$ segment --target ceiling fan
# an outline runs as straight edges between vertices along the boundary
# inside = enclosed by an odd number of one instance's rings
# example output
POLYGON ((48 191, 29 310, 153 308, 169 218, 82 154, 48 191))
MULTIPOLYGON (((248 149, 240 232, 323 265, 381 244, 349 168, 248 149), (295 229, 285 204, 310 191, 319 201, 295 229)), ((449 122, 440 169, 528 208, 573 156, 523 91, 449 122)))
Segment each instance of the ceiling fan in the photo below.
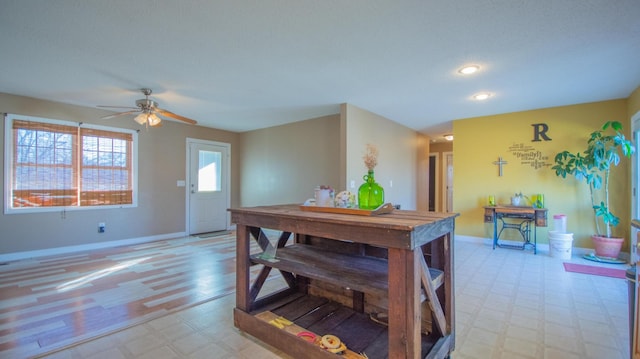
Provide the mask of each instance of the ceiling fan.
POLYGON ((197 121, 176 114, 158 107, 158 103, 148 98, 152 94, 152 90, 147 88, 142 88, 141 92, 145 95, 145 99, 140 99, 135 102, 137 107, 115 106, 97 106, 103 108, 112 108, 131 109, 131 110, 102 117, 102 119, 110 119, 119 116, 138 113, 134 120, 141 125, 156 126, 161 126, 161 119, 158 115, 169 117, 186 123, 196 125, 197 121))

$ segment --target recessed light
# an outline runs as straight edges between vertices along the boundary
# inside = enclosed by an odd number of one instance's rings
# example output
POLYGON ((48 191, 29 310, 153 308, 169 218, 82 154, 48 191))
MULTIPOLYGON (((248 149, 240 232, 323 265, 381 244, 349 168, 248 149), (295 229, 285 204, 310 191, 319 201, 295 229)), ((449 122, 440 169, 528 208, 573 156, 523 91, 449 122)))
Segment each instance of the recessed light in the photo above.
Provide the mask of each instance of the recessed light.
POLYGON ((447 134, 443 136, 447 141, 453 141, 454 137, 452 134, 447 134))
POLYGON ((491 95, 490 93, 480 93, 473 95, 473 99, 480 101, 482 101, 487 99, 492 96, 491 95))
POLYGON ((457 71, 461 74, 466 75, 472 74, 479 70, 480 67, 477 65, 469 65, 461 68, 457 71))

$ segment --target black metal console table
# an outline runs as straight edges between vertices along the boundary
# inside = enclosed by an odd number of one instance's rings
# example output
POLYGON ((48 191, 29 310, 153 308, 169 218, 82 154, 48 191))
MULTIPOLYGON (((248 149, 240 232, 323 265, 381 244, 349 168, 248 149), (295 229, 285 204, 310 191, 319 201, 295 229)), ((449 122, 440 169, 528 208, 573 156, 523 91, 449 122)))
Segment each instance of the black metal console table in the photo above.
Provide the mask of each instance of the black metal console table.
POLYGON ((484 206, 484 222, 489 223, 493 223, 493 250, 497 247, 523 250, 529 246, 533 248, 534 254, 537 254, 537 240, 536 227, 547 227, 547 209, 519 206, 484 206), (500 236, 505 229, 513 229, 518 231, 523 239, 522 245, 516 245, 500 243, 499 240, 500 236), (498 232, 498 221, 502 223, 498 232), (505 219, 514 219, 512 222, 505 221, 505 219), (531 240, 531 234, 533 231, 533 243, 531 240))

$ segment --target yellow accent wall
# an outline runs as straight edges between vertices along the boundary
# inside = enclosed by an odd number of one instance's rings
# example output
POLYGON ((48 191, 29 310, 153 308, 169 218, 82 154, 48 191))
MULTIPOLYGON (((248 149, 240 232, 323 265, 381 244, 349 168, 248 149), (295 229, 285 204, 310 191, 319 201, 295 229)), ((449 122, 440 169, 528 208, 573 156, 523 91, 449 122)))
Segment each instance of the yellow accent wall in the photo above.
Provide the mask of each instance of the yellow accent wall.
POLYGON ((628 117, 631 119, 636 113, 640 112, 640 87, 638 87, 630 96, 628 100, 628 117))
MULTIPOLYGON (((589 134, 600 127, 608 120, 617 120, 624 124, 627 137, 630 131, 627 99, 607 101, 456 120, 453 124, 455 137, 454 156, 455 161, 454 178, 454 211, 460 213, 456 223, 456 234, 491 238, 493 227, 483 222, 483 206, 487 204, 487 195, 495 195, 498 204, 509 204, 510 198, 517 191, 529 196, 540 193, 545 195, 545 206, 548 210, 548 227, 538 229, 538 243, 548 243, 547 233, 553 226, 553 214, 567 214, 567 230, 574 233, 574 247, 593 248, 590 237, 595 231, 593 215, 586 184, 577 181, 573 178, 562 179, 556 176, 552 168, 555 154, 565 149, 574 152, 580 151, 585 147, 589 134), (534 124, 545 124, 549 127, 546 134, 551 140, 534 142, 534 124), (517 157, 521 146, 531 147, 533 158, 517 157), (498 166, 493 164, 500 156, 509 163, 503 166, 503 176, 498 176, 498 166)), ((614 229, 614 235, 627 238, 623 248, 628 248, 631 164, 629 160, 624 161, 612 171, 610 194, 614 214, 621 218, 621 224, 614 229)))

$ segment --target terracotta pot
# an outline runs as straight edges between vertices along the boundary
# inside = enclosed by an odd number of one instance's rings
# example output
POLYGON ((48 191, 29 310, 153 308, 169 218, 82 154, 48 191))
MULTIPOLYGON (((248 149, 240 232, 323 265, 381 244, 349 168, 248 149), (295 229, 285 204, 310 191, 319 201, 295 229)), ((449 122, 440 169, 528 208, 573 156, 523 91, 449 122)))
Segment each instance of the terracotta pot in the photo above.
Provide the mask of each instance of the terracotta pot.
POLYGON ((618 258, 622 245, 624 241, 624 238, 612 237, 607 237, 592 235, 592 240, 594 244, 595 248, 595 254, 600 257, 618 258))

